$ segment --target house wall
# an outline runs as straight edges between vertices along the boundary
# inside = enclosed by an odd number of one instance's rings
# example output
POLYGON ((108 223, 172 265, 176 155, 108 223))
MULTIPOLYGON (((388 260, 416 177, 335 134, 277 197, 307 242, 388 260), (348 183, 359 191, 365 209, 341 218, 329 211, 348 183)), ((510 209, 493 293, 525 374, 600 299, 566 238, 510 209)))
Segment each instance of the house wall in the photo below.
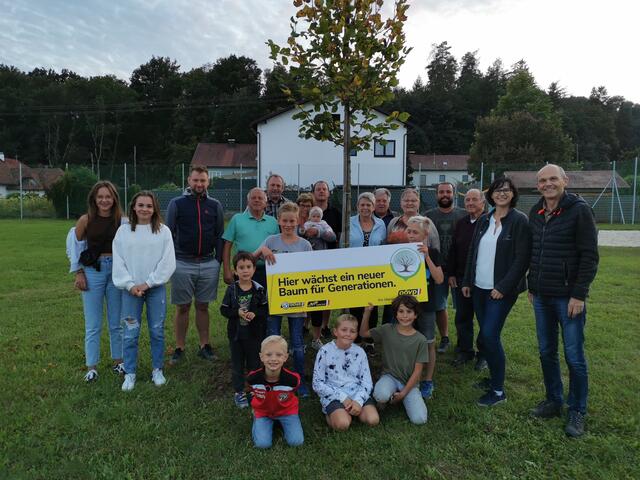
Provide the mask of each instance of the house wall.
POLYGON ((429 186, 437 184, 443 181, 451 182, 455 184, 463 182, 473 181, 473 176, 464 171, 419 171, 417 170, 412 173, 412 185, 417 186, 429 186))
MULTIPOLYGON (((323 142, 312 139, 307 140, 299 137, 299 121, 292 118, 296 110, 291 110, 262 122, 257 126, 258 136, 258 185, 264 188, 268 177, 272 172, 283 176, 287 185, 308 186, 320 179, 327 181, 330 186, 343 184, 343 149, 330 142, 323 142)), ((384 139, 395 141, 395 155, 391 157, 374 157, 373 143, 370 150, 357 152, 357 156, 352 156, 351 180, 353 185, 386 185, 393 186, 404 185, 406 148, 406 127, 401 124, 400 128, 387 134, 384 139)), ((378 114, 379 122, 384 121, 384 115, 378 114)), ((340 109, 341 119, 343 114, 340 109)))
POLYGON ((244 168, 242 169, 234 167, 207 167, 210 178, 219 178, 232 175, 240 176, 242 173, 242 178, 249 179, 256 179, 256 168, 244 168))
POLYGON ((0 198, 6 198, 7 194, 8 196, 7 188, 5 185, 0 185, 0 198))

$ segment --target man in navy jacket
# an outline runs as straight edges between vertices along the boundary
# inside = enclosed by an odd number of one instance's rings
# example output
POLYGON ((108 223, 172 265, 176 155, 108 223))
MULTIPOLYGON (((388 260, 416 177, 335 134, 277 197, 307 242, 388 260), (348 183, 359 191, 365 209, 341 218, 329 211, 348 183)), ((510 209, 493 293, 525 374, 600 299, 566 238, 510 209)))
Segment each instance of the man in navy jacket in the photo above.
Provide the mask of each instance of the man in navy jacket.
POLYGON ((538 343, 546 393, 546 399, 530 412, 535 416, 545 418, 562 415, 563 405, 563 392, 558 353, 558 334, 560 326, 564 345, 565 359, 569 368, 568 419, 565 430, 568 436, 577 437, 584 433, 588 388, 587 366, 584 354, 584 328, 586 320, 586 299, 590 286, 596 275, 599 258, 597 243, 597 233, 593 212, 587 203, 580 197, 565 191, 568 180, 563 168, 549 163, 537 173, 537 187, 543 197, 530 210, 529 220, 533 238, 531 262, 528 277, 529 297, 534 306, 538 343))
POLYGON ((216 299, 219 273, 223 250, 224 215, 222 206, 219 201, 207 195, 209 176, 205 166, 192 166, 188 180, 189 188, 182 196, 172 199, 167 208, 166 223, 173 235, 176 258, 176 269, 171 280, 171 303, 177 305, 175 321, 176 347, 171 359, 172 364, 178 363, 183 357, 189 321, 189 311, 192 302, 195 298, 195 314, 200 346, 198 356, 211 362, 215 357, 209 341, 209 321, 208 304, 216 299))

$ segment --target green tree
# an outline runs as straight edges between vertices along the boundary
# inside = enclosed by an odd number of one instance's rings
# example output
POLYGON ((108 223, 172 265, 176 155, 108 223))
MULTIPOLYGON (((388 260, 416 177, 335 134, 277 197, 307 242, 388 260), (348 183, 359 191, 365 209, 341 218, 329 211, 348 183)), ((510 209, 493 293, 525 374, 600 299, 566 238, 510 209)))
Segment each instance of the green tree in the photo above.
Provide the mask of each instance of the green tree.
POLYGON ((330 141, 343 147, 343 243, 348 246, 350 208, 351 204, 350 149, 362 150, 368 148, 373 139, 380 138, 390 130, 399 128, 398 120, 405 121, 409 115, 394 111, 383 123, 376 122, 376 113, 372 110, 393 98, 393 88, 398 85, 397 73, 410 49, 405 46, 404 24, 408 7, 408 0, 395 0, 392 16, 384 20, 382 16, 383 0, 336 1, 332 0, 293 0, 297 13, 291 19, 291 31, 286 46, 282 47, 271 40, 267 42, 276 65, 290 66, 290 72, 298 81, 300 96, 290 89, 283 89, 298 108, 293 118, 301 121, 300 132, 301 137, 330 141), (342 106, 344 112, 341 122, 336 122, 334 116, 342 106))
POLYGON ((47 197, 53 202, 57 216, 62 218, 66 216, 67 208, 67 198, 68 202, 70 216, 78 217, 87 211, 86 201, 89 192, 98 179, 90 169, 83 167, 78 168, 71 168, 65 172, 63 176, 55 183, 47 193, 47 197))

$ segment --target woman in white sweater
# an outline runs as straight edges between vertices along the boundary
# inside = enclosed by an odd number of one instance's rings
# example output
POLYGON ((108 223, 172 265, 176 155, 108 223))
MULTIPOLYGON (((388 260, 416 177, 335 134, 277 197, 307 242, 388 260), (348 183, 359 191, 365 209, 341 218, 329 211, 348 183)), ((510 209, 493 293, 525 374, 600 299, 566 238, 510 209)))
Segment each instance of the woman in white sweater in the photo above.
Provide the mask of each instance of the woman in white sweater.
POLYGON ((121 314, 124 326, 124 359, 125 379, 122 386, 122 391, 130 391, 135 387, 139 337, 143 304, 147 307, 147 321, 150 333, 152 364, 152 381, 157 387, 167 383, 162 371, 164 350, 164 323, 166 315, 166 285, 175 269, 175 258, 173 240, 170 230, 161 221, 159 205, 152 192, 142 191, 133 196, 129 209, 129 224, 121 226, 116 233, 113 243, 113 282, 116 287, 125 290, 123 294, 121 314))

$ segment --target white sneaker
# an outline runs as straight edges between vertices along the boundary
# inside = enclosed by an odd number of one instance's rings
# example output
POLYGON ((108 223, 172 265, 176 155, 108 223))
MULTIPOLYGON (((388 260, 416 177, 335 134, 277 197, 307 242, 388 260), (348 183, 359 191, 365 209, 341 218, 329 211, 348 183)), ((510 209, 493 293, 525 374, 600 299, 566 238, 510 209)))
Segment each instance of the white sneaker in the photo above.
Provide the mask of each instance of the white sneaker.
POLYGON ((85 382, 89 383, 97 381, 98 377, 98 372, 94 369, 90 369, 86 374, 84 378, 85 382))
POLYGON ((313 341, 312 339, 311 346, 312 348, 317 351, 321 349, 322 348, 324 344, 323 343, 320 339, 314 339, 313 341))
POLYGON ((135 385, 136 378, 136 374, 125 374, 124 379, 124 381, 122 385, 122 390, 125 391, 131 391, 134 389, 135 385))
POLYGON ((158 387, 162 386, 166 383, 166 379, 163 374, 163 371, 160 369, 154 369, 152 372, 152 380, 154 384, 158 387))

